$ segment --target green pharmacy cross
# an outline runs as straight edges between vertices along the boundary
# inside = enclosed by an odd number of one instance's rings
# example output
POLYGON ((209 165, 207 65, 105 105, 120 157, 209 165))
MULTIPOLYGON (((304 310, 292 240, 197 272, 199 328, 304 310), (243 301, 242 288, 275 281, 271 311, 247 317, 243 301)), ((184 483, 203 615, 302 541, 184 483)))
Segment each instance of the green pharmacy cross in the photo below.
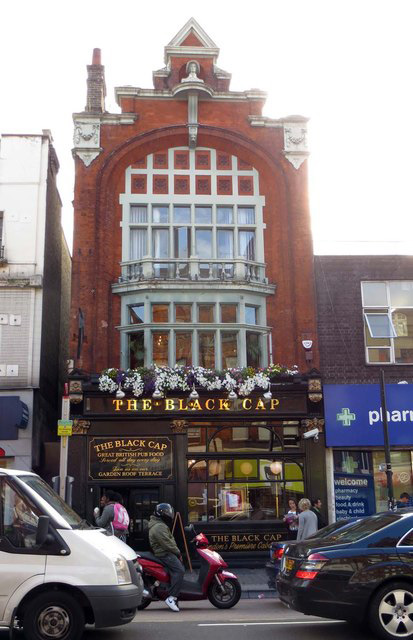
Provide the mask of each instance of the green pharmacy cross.
POLYGON ((351 426, 352 421, 356 419, 356 417, 355 413, 352 413, 349 408, 342 408, 341 413, 338 413, 336 417, 337 421, 341 421, 344 427, 345 426, 351 426))

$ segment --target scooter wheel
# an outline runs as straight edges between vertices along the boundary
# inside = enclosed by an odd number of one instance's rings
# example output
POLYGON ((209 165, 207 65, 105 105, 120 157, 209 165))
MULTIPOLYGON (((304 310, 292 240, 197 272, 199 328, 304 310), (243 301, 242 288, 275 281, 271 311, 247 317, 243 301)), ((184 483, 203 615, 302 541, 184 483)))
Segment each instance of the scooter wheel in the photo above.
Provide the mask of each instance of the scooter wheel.
POLYGON ((152 600, 152 599, 147 597, 143 597, 141 603, 137 608, 139 609, 137 610, 143 610, 145 609, 151 604, 152 600))
POLYGON ((215 579, 211 584, 208 591, 208 599, 214 606, 220 609, 229 609, 237 604, 241 596, 241 587, 239 581, 235 579, 227 579, 224 583, 225 592, 222 592, 215 579))

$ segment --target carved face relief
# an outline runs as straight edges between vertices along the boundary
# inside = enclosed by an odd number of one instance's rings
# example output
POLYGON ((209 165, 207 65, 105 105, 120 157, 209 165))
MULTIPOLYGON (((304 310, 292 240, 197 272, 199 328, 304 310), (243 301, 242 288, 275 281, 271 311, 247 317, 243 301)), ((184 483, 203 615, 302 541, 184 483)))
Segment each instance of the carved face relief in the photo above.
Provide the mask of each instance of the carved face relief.
POLYGON ((81 122, 77 121, 79 122, 75 122, 74 137, 74 144, 76 148, 95 148, 99 147, 100 141, 100 123, 86 122, 81 122))

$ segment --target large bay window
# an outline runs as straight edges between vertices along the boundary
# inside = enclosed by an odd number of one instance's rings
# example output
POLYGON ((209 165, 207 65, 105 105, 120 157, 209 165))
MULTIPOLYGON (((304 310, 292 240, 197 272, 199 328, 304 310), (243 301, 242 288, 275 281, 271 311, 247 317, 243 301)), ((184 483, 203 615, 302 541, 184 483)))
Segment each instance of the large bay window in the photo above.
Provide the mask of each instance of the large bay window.
POLYGON ((366 359, 368 363, 377 364, 413 364, 413 281, 391 281, 389 282, 361 282, 362 294, 366 352, 366 359))

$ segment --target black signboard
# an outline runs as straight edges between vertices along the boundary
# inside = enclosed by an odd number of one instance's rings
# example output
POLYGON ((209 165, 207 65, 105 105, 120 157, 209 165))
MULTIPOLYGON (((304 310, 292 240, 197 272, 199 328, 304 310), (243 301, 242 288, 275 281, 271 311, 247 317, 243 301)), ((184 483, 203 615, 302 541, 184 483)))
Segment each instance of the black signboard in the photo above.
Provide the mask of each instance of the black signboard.
POLYGON ((281 531, 258 531, 256 530, 252 531, 224 532, 225 531, 210 533, 212 532, 204 532, 211 544, 211 548, 220 552, 246 552, 267 551, 271 548, 271 543, 286 539, 286 532, 284 529, 281 531))
POLYGON ((89 440, 89 479, 93 480, 170 479, 172 475, 173 466, 173 447, 171 439, 167 437, 94 437, 89 440))

